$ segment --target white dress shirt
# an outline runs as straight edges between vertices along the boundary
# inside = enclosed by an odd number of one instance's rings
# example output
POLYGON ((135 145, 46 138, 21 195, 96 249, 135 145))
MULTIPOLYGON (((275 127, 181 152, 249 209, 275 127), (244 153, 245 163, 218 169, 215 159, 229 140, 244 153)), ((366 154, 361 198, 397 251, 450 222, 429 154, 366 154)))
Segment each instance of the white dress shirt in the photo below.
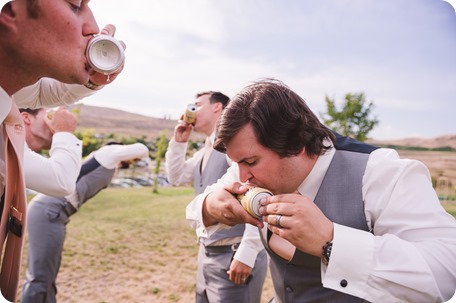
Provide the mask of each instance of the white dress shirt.
MULTIPOLYGON (((334 223, 334 236, 331 257, 328 267, 322 264, 322 282, 325 287, 356 296, 372 302, 441 302, 450 298, 454 293, 456 285, 456 221, 442 206, 432 186, 428 169, 424 164, 416 160, 400 159, 396 151, 382 148, 371 152, 363 179, 362 192, 365 203, 365 213, 368 226, 372 226, 372 233, 340 225, 334 223), (344 279, 348 281, 348 287, 341 287, 340 282, 344 279)), ((202 194, 196 197, 187 207, 187 218, 200 236, 207 236, 218 229, 223 228, 222 224, 209 227, 205 227, 202 220, 202 204, 208 192, 239 180, 237 163, 233 163, 226 175, 202 194)), ((298 188, 300 193, 314 199, 335 152, 333 148, 331 151, 320 157, 309 175, 298 188)))
POLYGON ((116 169, 121 161, 126 161, 136 159, 141 159, 147 157, 149 152, 148 147, 141 143, 133 143, 135 144, 121 145, 106 145, 97 150, 93 153, 93 157, 97 160, 100 165, 107 169, 116 169))
POLYGON ((97 91, 89 89, 83 85, 75 84, 65 84, 50 78, 41 78, 38 82, 22 89, 14 94, 13 99, 19 108, 49 108, 59 106, 70 105, 84 98, 94 94, 97 91))
POLYGON ((5 186, 5 175, 6 171, 5 160, 5 149, 3 137, 3 122, 8 115, 11 109, 12 104, 12 100, 10 96, 0 87, 0 197, 3 195, 5 186))
POLYGON ((75 190, 76 180, 79 174, 81 166, 82 150, 82 142, 72 134, 67 132, 58 132, 53 135, 51 148, 49 152, 51 158, 47 158, 33 151, 26 145, 24 152, 24 170, 26 186, 28 188, 46 195, 59 197, 67 195, 71 193, 75 190))
POLYGON ((194 153, 193 156, 186 159, 187 148, 188 144, 187 142, 176 142, 173 136, 169 143, 167 151, 165 155, 165 166, 168 180, 170 184, 175 186, 192 185, 194 178, 194 169, 203 156, 204 152, 204 149, 201 149, 194 153))
MULTIPOLYGON (((20 90, 12 97, 19 108, 29 108, 52 107, 71 104, 95 93, 95 91, 87 88, 83 85, 67 84, 62 83, 50 78, 43 78, 36 83, 20 90)), ((5 172, 4 155, 3 128, 2 123, 8 114, 11 108, 12 100, 10 96, 0 87, 0 197, 3 193, 4 187, 4 178, 5 172)), ((63 186, 62 182, 57 186, 63 186)), ((61 178, 60 181, 64 182, 61 178)), ((27 174, 25 176, 27 179, 27 174)))

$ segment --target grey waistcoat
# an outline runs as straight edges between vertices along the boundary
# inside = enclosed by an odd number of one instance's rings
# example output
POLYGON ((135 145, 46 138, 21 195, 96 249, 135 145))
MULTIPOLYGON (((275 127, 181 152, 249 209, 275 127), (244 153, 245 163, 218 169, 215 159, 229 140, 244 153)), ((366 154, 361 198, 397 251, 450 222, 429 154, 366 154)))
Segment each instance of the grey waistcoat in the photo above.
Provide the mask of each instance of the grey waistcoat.
MULTIPOLYGON (((315 203, 332 222, 362 230, 369 231, 364 212, 364 204, 362 194, 362 180, 369 155, 376 147, 371 146, 337 135, 336 152, 315 198, 315 203)), ((287 262, 269 249, 267 249, 270 256, 270 268, 276 295, 276 302, 290 303, 295 302, 332 303, 365 302, 365 300, 323 287, 321 280, 321 259, 296 250, 291 262, 287 262)), ((272 235, 268 232, 268 238, 272 235)))
MULTIPOLYGON (((227 164, 226 154, 213 150, 211 153, 205 168, 204 174, 201 173, 202 159, 198 162, 195 168, 194 173, 194 184, 195 194, 197 195, 203 192, 207 186, 214 184, 220 178, 224 175, 229 167, 228 162, 227 164)), ((208 238, 201 238, 205 247, 221 239, 238 237, 243 235, 245 227, 245 223, 240 225, 237 225, 231 228, 221 230, 213 234, 208 238)))
POLYGON ((66 214, 70 216, 76 212, 85 202, 94 196, 100 191, 105 188, 108 187, 115 173, 115 169, 108 169, 100 165, 94 157, 87 159, 83 162, 76 184, 76 190, 78 198, 78 208, 74 208, 66 199, 65 197, 60 197, 55 199, 59 199, 64 206, 66 214))

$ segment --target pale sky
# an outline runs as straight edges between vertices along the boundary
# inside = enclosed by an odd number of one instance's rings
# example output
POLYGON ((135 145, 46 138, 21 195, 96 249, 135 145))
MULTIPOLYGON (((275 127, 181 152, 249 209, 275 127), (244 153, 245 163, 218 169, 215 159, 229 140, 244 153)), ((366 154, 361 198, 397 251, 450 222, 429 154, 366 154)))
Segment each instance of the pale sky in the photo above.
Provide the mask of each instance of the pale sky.
POLYGON ((456 0, 353 0, 169 0, 91 0, 90 5, 101 29, 107 22, 117 26, 116 37, 127 44, 125 70, 113 83, 94 96, 84 100, 84 104, 111 107, 160 118, 167 117, 177 119, 199 91, 218 90, 232 97, 246 85, 261 78, 275 78, 282 81, 303 97, 316 114, 326 111, 324 100, 326 95, 342 102, 346 93, 364 92, 368 100, 375 103, 374 113, 381 122, 369 136, 378 139, 397 139, 407 137, 431 137, 456 133, 456 16, 454 8, 456 0))

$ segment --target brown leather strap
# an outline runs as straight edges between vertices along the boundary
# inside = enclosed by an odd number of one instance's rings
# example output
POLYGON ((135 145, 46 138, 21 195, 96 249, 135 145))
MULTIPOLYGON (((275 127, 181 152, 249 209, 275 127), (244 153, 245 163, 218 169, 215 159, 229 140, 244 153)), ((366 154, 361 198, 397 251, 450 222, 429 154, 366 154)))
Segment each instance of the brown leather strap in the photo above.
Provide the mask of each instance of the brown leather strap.
POLYGON ((13 303, 16 299, 22 256, 22 248, 25 231, 26 207, 26 202, 25 183, 22 168, 22 163, 24 139, 24 129, 19 112, 14 102, 10 113, 3 123, 3 135, 5 143, 5 161, 6 167, 5 180, 4 207, 0 222, 0 238, 1 248, 5 248, 3 258, 0 258, 1 263, 0 280, 0 289, 3 296, 13 303))

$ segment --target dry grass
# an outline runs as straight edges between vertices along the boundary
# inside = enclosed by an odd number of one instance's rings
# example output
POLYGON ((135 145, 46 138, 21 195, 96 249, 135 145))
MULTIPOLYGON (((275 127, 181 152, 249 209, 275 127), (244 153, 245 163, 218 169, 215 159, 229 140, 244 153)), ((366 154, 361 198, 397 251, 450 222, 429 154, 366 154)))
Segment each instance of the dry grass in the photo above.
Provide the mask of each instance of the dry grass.
POLYGON ((456 152, 428 151, 412 151, 400 150, 399 153, 402 158, 416 159, 424 163, 428 168, 433 178, 438 179, 446 179, 449 186, 446 188, 437 187, 437 191, 440 195, 444 194, 446 195, 451 195, 456 198, 456 152))
MULTIPOLYGON (((161 188, 159 194, 153 194, 151 188, 136 188, 126 189, 110 188, 101 192, 90 201, 77 213, 72 217, 67 227, 67 238, 65 242, 62 264, 57 280, 58 294, 58 301, 67 303, 136 302, 194 302, 197 250, 195 233, 188 225, 185 219, 185 207, 193 197, 193 190, 189 188, 161 188)), ((269 276, 263 296, 266 303, 273 294, 269 276)), ((26 267, 24 254, 23 270, 26 267)))

